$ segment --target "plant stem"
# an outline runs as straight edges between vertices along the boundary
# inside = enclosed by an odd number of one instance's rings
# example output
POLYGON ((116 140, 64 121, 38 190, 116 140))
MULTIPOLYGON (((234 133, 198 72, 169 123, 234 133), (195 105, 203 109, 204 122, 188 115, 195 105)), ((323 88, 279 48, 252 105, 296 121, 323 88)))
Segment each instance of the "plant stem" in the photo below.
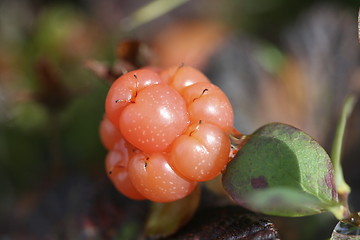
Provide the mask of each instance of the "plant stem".
POLYGON ((229 134, 229 138, 231 142, 231 150, 229 154, 229 160, 231 161, 236 155, 239 150, 246 144, 249 139, 250 135, 245 135, 239 132, 235 129, 233 129, 233 132, 229 134))
POLYGON ((349 117, 354 107, 356 102, 356 97, 353 95, 349 95, 345 100, 340 117, 338 125, 336 131, 332 148, 331 157, 334 169, 335 181, 336 188, 339 195, 341 204, 344 206, 347 211, 349 211, 347 202, 348 196, 351 190, 348 184, 345 182, 342 169, 340 159, 341 161, 341 155, 344 136, 346 125, 347 120, 349 117))

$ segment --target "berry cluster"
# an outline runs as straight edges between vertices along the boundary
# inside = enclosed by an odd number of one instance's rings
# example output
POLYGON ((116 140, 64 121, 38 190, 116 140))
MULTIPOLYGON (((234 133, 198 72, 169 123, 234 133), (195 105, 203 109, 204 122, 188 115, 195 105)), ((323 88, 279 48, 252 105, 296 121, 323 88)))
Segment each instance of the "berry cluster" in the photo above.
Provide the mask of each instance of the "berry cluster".
POLYGON ((180 66, 159 71, 149 68, 145 68, 129 72, 123 75, 112 84, 106 99, 106 114, 100 125, 100 134, 102 142, 109 152, 106 158, 106 170, 110 179, 118 190, 126 196, 133 199, 147 199, 158 202, 169 202, 185 197, 193 191, 197 183, 212 179, 218 175, 229 161, 230 143, 228 135, 233 129, 233 112, 230 102, 224 93, 209 81, 207 77, 197 70, 187 66, 180 66))

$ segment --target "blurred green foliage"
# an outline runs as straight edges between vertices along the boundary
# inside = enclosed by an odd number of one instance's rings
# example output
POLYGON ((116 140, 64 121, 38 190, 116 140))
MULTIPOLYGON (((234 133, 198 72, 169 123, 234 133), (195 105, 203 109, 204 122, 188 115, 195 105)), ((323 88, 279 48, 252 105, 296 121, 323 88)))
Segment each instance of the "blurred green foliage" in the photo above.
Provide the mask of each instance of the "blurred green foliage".
POLYGON ((107 47, 102 45, 102 39, 91 31, 97 31, 97 26, 91 26, 91 19, 74 6, 66 4, 37 9, 41 13, 34 16, 26 4, 6 2, 1 5, 2 25, 12 24, 1 30, 1 39, 0 49, 5 49, 4 53, 0 58, 0 66, 2 70, 0 87, 9 93, 4 95, 0 102, 4 110, 1 114, 0 130, 0 157, 1 161, 0 175, 8 184, 7 188, 2 188, 0 191, 9 191, 16 194, 33 189, 42 184, 51 173, 55 161, 68 171, 81 171, 88 172, 103 166, 104 151, 98 139, 98 125, 104 112, 103 103, 108 86, 84 68, 83 61, 91 56, 106 59, 107 47), (71 95, 71 100, 62 108, 58 111, 54 112, 41 102, 36 101, 36 94, 42 90, 44 82, 38 80, 42 74, 36 66, 41 59, 45 59, 54 71, 54 76, 64 85, 71 95), (11 13, 16 13, 17 10, 19 14, 26 12, 29 18, 11 22, 9 18, 16 19, 11 13))
POLYGON ((271 0, 273 1, 263 0, 252 1, 250 0, 229 0, 226 5, 227 7, 224 13, 226 19, 229 25, 233 26, 234 29, 240 29, 238 30, 254 34, 256 36, 274 41, 280 41, 282 36, 284 29, 289 28, 298 17, 312 7, 318 5, 330 5, 332 4, 339 5, 350 10, 355 13, 357 12, 359 4, 357 0, 330 0, 326 1, 314 0, 292 1, 284 0, 271 0))

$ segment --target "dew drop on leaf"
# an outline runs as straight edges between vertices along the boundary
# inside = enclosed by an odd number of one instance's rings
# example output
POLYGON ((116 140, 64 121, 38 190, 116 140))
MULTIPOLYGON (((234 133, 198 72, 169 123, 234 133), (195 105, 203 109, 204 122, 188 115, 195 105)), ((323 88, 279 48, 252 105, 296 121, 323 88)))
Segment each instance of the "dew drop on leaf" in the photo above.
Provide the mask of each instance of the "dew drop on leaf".
POLYGON ((332 235, 331 240, 345 240, 360 239, 360 212, 359 213, 355 213, 351 214, 347 219, 337 222, 339 223, 336 225, 332 235))

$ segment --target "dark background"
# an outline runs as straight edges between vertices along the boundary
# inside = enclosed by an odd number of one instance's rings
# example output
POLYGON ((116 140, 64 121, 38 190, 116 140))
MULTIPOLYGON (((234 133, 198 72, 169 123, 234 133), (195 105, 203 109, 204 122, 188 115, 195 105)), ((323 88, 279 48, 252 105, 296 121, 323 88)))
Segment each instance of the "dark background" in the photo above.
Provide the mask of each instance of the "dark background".
MULTIPOLYGON (((129 16, 150 1, 81 0, 73 1, 12 1, 1 0, 0 5, 0 239, 107 239, 116 237, 120 239, 135 239, 141 234, 143 221, 146 216, 147 203, 127 200, 115 191, 105 175, 104 166, 105 149, 101 145, 98 135, 98 126, 104 112, 104 101, 109 85, 84 66, 87 60, 97 60, 111 66, 116 59, 116 45, 126 38, 136 38, 150 46, 152 64, 163 67, 184 63, 201 69, 227 93, 234 107, 238 131, 249 134, 263 124, 274 121, 286 122, 307 131, 330 152, 336 124, 344 98, 350 93, 360 93, 360 58, 357 31, 358 1, 336 1, 238 0, 209 0, 189 1, 151 21, 146 21, 137 27, 128 29, 135 21, 129 16)), ((349 122, 343 157, 345 177, 352 189, 350 204, 353 211, 360 210, 360 144, 360 108, 358 103, 349 122)), ((292 219, 274 218, 283 239, 324 239, 329 237, 336 221, 329 213, 316 216, 292 219)), ((161 13, 162 8, 151 10, 161 13)))

